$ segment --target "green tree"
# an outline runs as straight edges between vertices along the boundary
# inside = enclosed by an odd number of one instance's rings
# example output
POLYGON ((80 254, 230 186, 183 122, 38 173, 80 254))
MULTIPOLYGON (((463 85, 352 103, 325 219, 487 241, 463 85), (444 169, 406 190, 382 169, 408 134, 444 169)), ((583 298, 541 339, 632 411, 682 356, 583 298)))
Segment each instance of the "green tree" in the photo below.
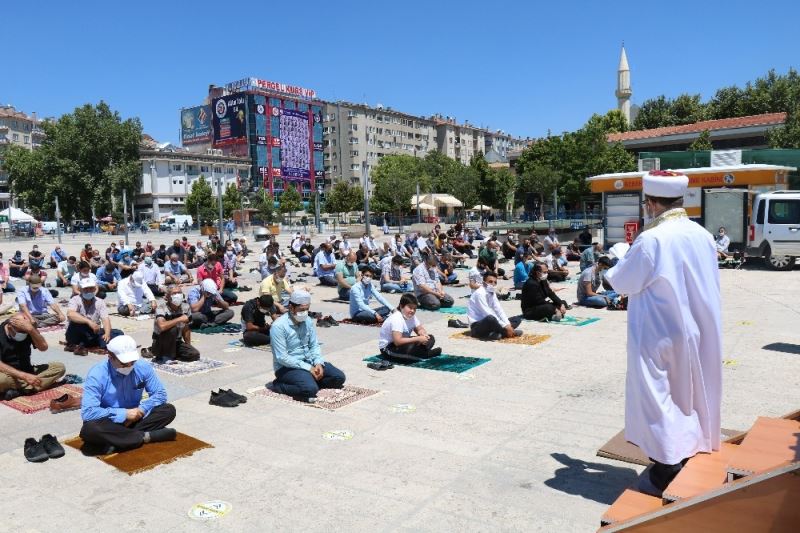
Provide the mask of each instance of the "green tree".
MULTIPOLYGON (((422 195, 427 192, 438 193, 451 194, 455 187, 457 182, 464 174, 466 167, 461 163, 447 156, 441 152, 435 150, 428 153, 422 161, 419 169, 420 175, 416 177, 420 180, 420 189, 422 195)), ((416 180, 414 186, 416 189, 416 180)))
POLYGON ((413 156, 403 155, 388 155, 381 158, 378 164, 373 168, 370 176, 374 187, 371 199, 371 207, 376 211, 386 211, 394 213, 399 216, 410 211, 412 198, 416 193, 416 180, 420 177, 422 170, 421 161, 413 156))
POLYGON ((132 196, 141 177, 141 165, 139 161, 139 148, 142 128, 138 118, 124 120, 103 101, 96 105, 87 104, 53 121, 46 121, 41 124, 46 136, 40 148, 24 155, 15 150, 8 153, 5 164, 9 172, 13 193, 35 211, 50 217, 54 211, 54 196, 58 196, 63 218, 67 220, 75 218, 89 218, 93 206, 98 214, 111 212, 112 198, 120 205, 123 188, 132 196))
POLYGON ((524 205, 528 193, 533 193, 541 195, 543 201, 548 200, 557 188, 562 179, 562 175, 557 171, 550 167, 545 166, 529 165, 517 178, 517 186, 515 198, 517 205, 524 205))
POLYGON ((663 95, 645 101, 640 108, 639 112, 634 121, 633 129, 637 130, 694 123, 706 119, 706 106, 702 103, 700 94, 693 95, 683 94, 674 99, 670 99, 663 95))
POLYGON ((287 183, 279 199, 280 212, 284 214, 289 214, 289 219, 290 225, 292 220, 292 213, 301 209, 302 207, 300 194, 294 186, 287 183))
POLYGON ((210 222, 217 218, 218 215, 216 206, 210 185, 203 175, 202 175, 193 183, 189 194, 188 194, 184 204, 187 212, 191 216, 200 218, 198 225, 202 222, 210 222))
POLYGON ((775 148, 800 148, 800 109, 790 113, 784 125, 778 128, 768 131, 768 139, 770 147, 775 148))
POLYGON ((223 212, 225 218, 229 218, 234 214, 232 213, 241 209, 241 193, 234 183, 227 184, 227 186, 223 195, 223 212))
POLYGON ((697 139, 694 140, 688 149, 691 151, 699 151, 712 150, 713 148, 710 138, 710 133, 708 128, 700 133, 697 139))
POLYGON ((355 186, 344 180, 338 180, 327 194, 326 203, 327 211, 338 214, 345 213, 359 209, 363 204, 363 188, 359 186, 355 186))
POLYGON ((269 194, 265 189, 260 192, 255 194, 251 199, 251 205, 257 210, 258 216, 263 223, 269 223, 273 222, 275 208, 274 207, 274 200, 271 194, 269 194))

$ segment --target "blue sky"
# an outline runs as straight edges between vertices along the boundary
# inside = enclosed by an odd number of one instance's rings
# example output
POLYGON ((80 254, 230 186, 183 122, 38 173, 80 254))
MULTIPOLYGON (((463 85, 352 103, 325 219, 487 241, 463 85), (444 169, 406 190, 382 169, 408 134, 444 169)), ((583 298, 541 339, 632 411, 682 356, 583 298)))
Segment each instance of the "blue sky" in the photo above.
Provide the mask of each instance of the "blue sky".
POLYGON ((146 132, 163 141, 178 142, 179 108, 201 102, 210 83, 220 84, 250 76, 313 88, 321 99, 380 103, 411 114, 429 115, 437 112, 521 136, 539 136, 579 128, 591 114, 616 107, 614 93, 620 44, 624 39, 631 66, 634 104, 660 94, 700 93, 707 99, 718 87, 744 83, 774 68, 781 73, 800 62, 800 45, 795 36, 800 2, 776 1, 760 5, 742 1, 711 2, 579 1, 566 2, 378 1, 225 2, 191 1, 49 1, 7 3, 2 7, 4 52, 0 68, 0 101, 43 116, 57 116, 87 102, 106 101, 124 116, 139 116, 146 132))

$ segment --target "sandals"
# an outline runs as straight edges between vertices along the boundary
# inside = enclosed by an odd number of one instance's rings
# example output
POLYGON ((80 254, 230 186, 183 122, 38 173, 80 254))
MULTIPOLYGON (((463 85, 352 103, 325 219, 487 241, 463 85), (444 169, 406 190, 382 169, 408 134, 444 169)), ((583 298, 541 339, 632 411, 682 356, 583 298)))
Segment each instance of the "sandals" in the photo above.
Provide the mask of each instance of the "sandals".
POLYGON ((382 360, 378 362, 371 362, 367 364, 368 368, 379 371, 382 371, 394 368, 394 366, 390 361, 382 360))

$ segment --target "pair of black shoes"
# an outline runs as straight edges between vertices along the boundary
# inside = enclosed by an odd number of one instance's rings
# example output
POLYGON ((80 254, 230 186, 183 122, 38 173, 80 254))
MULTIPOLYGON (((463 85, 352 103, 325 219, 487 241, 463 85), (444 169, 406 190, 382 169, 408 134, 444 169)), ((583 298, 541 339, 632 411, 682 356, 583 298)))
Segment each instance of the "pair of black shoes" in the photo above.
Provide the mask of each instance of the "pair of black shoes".
POLYGON ((331 315, 318 319, 316 325, 319 327, 325 327, 338 326, 339 322, 335 320, 331 315))
POLYGON ((24 445, 24 454, 26 459, 30 462, 38 463, 46 461, 49 459, 56 459, 65 456, 65 450, 54 436, 46 433, 39 442, 33 438, 27 438, 24 445))
POLYGON ((459 319, 449 319, 448 322, 448 327, 453 328, 467 328, 470 326, 459 319))
POLYGON ((212 391, 210 397, 209 404, 224 407, 234 407, 247 402, 246 396, 235 393, 232 389, 224 390, 220 389, 216 393, 212 391))

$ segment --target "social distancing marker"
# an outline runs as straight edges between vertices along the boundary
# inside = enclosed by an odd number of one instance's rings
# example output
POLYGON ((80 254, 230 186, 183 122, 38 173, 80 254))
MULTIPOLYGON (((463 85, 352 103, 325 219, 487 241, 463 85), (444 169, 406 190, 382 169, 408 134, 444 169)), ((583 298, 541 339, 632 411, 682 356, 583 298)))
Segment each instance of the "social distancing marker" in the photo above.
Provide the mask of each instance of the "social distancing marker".
POLYGON ((723 362, 723 366, 728 367, 734 367, 738 365, 738 361, 734 359, 724 359, 723 362))
POLYGON ((750 321, 745 321, 747 320, 739 322, 739 325, 746 326, 751 326, 753 323, 750 321))
POLYGON ((411 413, 416 411, 416 407, 411 404, 397 404, 389 408, 395 413, 411 413))
POLYGON ((205 502, 196 504, 189 509, 188 514, 191 519, 202 521, 215 520, 224 516, 230 512, 232 508, 231 504, 227 502, 219 500, 212 500, 205 502))
POLYGON ((354 435, 352 431, 348 430, 331 430, 323 433, 323 439, 328 440, 342 441, 347 440, 351 440, 354 435))
POLYGON ((462 381, 469 381, 477 379, 475 374, 468 373, 464 373, 466 374, 460 374, 458 375, 458 379, 462 381))

